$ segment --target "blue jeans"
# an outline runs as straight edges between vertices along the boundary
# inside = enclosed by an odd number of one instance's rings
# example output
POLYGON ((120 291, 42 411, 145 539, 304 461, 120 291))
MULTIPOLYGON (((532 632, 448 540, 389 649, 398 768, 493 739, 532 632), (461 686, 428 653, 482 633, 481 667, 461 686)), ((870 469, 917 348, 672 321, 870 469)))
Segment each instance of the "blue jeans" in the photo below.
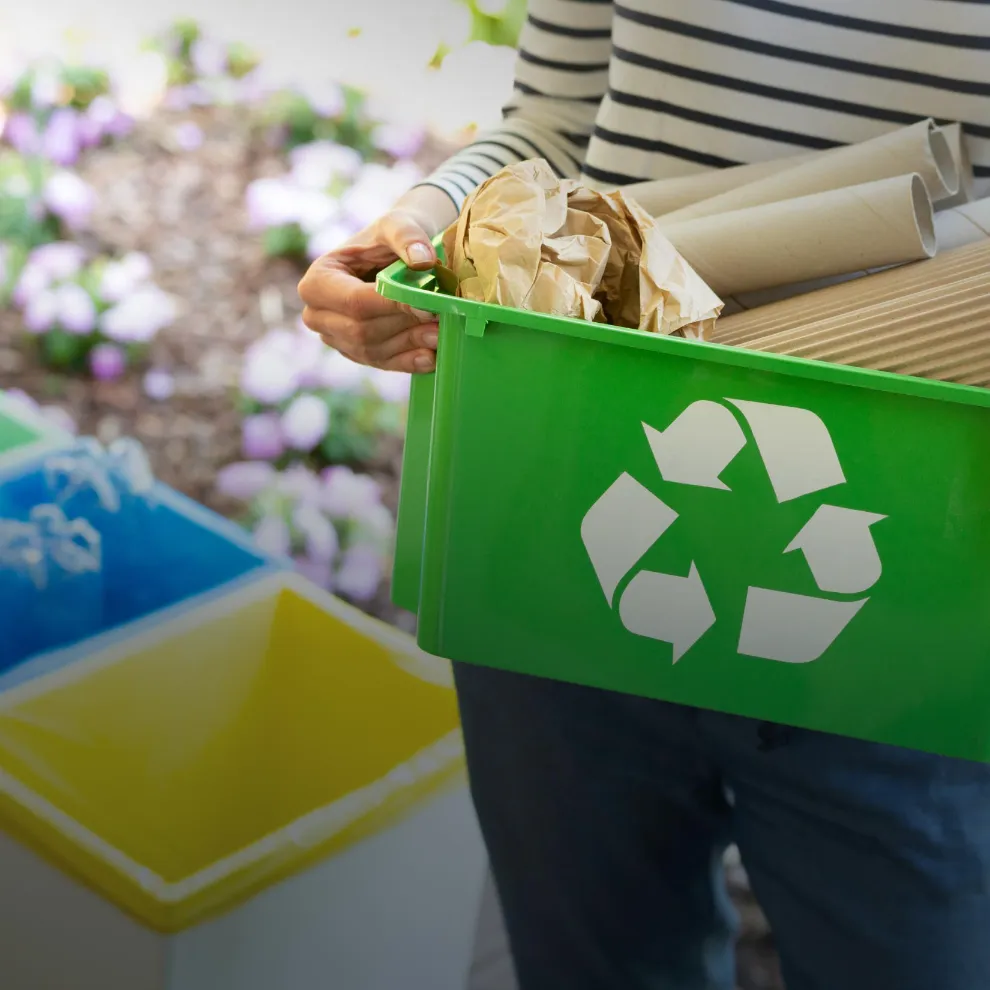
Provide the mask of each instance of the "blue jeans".
POLYGON ((731 990, 735 986, 733 948, 737 920, 725 888, 721 862, 728 843, 737 843, 753 887, 773 929, 788 990, 987 990, 990 986, 990 766, 800 730, 784 730, 746 719, 477 667, 454 664, 473 792, 505 918, 521 990, 731 990))

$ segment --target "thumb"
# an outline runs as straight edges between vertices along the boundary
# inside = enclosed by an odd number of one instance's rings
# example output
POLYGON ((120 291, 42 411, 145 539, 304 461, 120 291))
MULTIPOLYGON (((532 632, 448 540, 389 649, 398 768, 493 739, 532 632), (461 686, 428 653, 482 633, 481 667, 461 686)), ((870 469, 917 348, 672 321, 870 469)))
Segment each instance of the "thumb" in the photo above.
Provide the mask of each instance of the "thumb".
POLYGON ((413 269, 425 269, 433 267, 438 261, 429 236, 416 219, 410 215, 401 211, 393 211, 382 218, 381 233, 384 240, 400 259, 413 269))

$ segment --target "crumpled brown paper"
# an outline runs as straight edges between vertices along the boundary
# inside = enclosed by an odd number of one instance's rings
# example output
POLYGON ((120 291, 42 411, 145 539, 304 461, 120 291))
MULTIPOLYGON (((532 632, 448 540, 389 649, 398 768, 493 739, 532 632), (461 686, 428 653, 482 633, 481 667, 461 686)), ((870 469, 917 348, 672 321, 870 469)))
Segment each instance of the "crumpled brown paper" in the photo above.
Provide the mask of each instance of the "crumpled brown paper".
POLYGON ((705 339, 724 305, 679 254, 646 212, 619 192, 602 194, 571 180, 559 181, 543 159, 535 159, 508 166, 478 187, 466 200, 458 220, 444 234, 443 245, 449 271, 440 273, 442 286, 455 286, 462 298, 665 334, 678 334, 705 339))

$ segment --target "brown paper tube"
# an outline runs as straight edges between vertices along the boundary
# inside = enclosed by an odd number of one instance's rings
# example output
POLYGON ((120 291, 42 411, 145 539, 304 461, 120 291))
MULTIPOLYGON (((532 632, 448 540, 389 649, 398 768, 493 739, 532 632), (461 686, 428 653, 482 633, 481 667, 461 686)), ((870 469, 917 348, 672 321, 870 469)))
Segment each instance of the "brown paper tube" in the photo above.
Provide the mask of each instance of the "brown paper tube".
POLYGON ((740 211, 672 225, 661 222, 662 231, 693 268, 719 296, 729 295, 931 257, 935 252, 934 213, 923 181, 917 175, 906 175, 847 189, 838 189, 781 203, 770 203, 740 211))
POLYGON ((934 258, 895 268, 855 281, 832 286, 801 296, 774 303, 761 308, 720 319, 716 324, 711 338, 713 342, 739 346, 753 338, 801 326, 835 314, 846 314, 870 305, 900 298, 907 294, 928 288, 944 286, 948 283, 976 275, 990 276, 990 240, 939 254, 934 258))
POLYGON ((912 173, 921 176, 933 202, 955 194, 959 188, 959 179, 946 137, 930 119, 868 141, 832 150, 791 168, 678 210, 661 218, 664 224, 672 224, 770 203, 782 201, 912 173))
POLYGON ((715 168, 695 174, 642 182, 621 187, 622 193, 635 201, 652 216, 657 217, 734 189, 749 183, 794 167, 822 153, 814 152, 767 161, 724 168, 715 168))
POLYGON ((967 145, 967 140, 961 124, 955 123, 940 128, 947 142, 954 161, 959 178, 959 188, 957 192, 946 199, 938 202, 939 209, 949 209, 973 201, 975 197, 975 177, 967 145))
POLYGON ((937 242, 940 251, 950 250, 990 238, 990 197, 963 204, 937 214, 935 219, 937 242))
MULTIPOLYGON (((949 251, 990 237, 990 198, 973 202, 963 198, 957 207, 946 209, 943 202, 935 216, 936 238, 939 252, 949 251)), ((879 268, 868 271, 840 275, 825 279, 780 286, 751 293, 738 294, 725 300, 727 311, 735 313, 760 307, 799 295, 804 295, 824 287, 878 273, 884 269, 879 268)), ((969 178, 970 194, 972 191, 972 172, 970 167, 969 178)))

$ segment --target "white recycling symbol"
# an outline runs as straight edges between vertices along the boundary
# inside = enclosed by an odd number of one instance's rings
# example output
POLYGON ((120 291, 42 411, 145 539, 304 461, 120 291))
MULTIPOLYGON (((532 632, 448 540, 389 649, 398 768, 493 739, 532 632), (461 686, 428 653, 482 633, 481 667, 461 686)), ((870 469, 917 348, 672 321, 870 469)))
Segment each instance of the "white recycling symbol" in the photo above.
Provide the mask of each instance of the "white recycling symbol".
MULTIPOLYGON (((827 427, 815 413, 801 408, 725 398, 743 417, 752 433, 779 504, 847 483, 827 427)), ((822 657, 869 599, 838 600, 752 586, 748 588, 738 644, 738 654, 788 663, 807 663, 822 657)), ((582 521, 581 536, 609 606, 614 608, 617 589, 642 557, 674 524, 679 514, 627 473, 623 473, 592 506, 582 521)), ((729 491, 719 477, 748 443, 734 412, 719 402, 700 400, 689 405, 665 431, 642 424, 661 476, 665 482, 729 491)), ((857 596, 873 587, 881 576, 882 566, 870 528, 885 515, 822 503, 782 552, 801 550, 820 591, 857 596)), ((618 603, 619 617, 629 633, 672 644, 675 663, 689 651, 717 621, 698 567, 693 561, 687 577, 641 570, 626 584, 618 603)))

